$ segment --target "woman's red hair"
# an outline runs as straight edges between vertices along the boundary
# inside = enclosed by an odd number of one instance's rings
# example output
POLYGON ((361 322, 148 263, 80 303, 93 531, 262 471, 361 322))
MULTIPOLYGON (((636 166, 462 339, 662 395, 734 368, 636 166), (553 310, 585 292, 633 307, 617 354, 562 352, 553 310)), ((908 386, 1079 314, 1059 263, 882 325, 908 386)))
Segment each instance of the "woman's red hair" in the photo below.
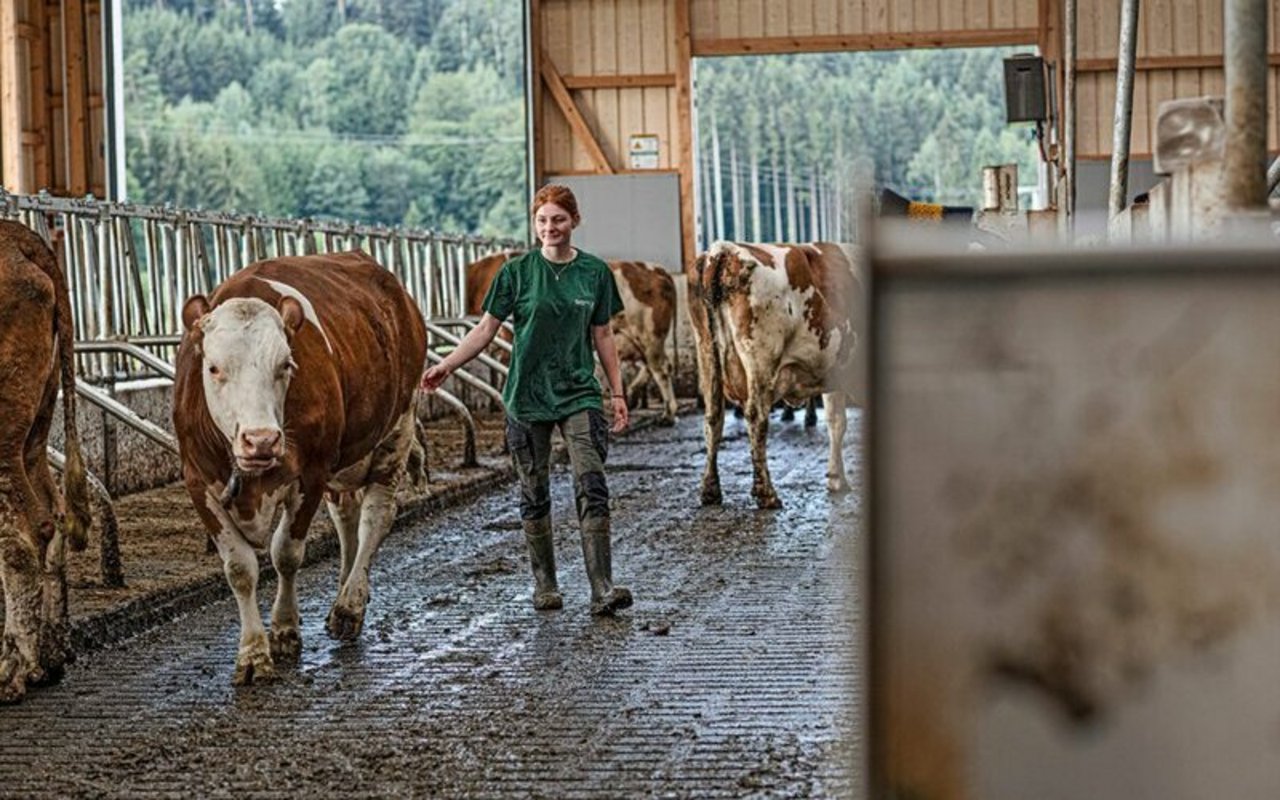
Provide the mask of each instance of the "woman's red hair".
POLYGON ((531 206, 531 213, 535 214, 542 205, 549 203, 555 204, 569 213, 572 218, 576 220, 580 218, 576 197, 568 187, 560 184, 549 184, 540 188, 533 198, 531 206))

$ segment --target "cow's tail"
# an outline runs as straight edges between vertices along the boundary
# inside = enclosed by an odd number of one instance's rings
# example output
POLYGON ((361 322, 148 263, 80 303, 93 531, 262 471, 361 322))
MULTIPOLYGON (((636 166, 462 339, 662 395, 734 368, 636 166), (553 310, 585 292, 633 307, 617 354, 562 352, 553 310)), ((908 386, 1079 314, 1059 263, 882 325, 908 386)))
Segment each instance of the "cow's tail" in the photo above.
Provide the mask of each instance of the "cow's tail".
POLYGON ((54 283, 56 308, 55 329, 59 351, 60 373, 64 415, 64 434, 66 462, 64 472, 64 495, 66 507, 65 530, 68 545, 77 552, 87 547, 91 521, 90 504, 87 477, 78 439, 75 404, 76 399, 74 346, 75 335, 67 280, 52 250, 44 249, 44 253, 51 262, 46 269, 54 283))
MULTIPOLYGON (((720 338, 723 334, 719 331, 720 309, 728 293, 730 264, 733 254, 732 245, 724 242, 715 242, 707 252, 699 256, 696 264, 699 295, 706 315, 710 354, 709 365, 711 372, 709 386, 713 391, 723 392, 723 362, 720 338)), ((712 398, 704 398, 704 402, 710 403, 712 398)))

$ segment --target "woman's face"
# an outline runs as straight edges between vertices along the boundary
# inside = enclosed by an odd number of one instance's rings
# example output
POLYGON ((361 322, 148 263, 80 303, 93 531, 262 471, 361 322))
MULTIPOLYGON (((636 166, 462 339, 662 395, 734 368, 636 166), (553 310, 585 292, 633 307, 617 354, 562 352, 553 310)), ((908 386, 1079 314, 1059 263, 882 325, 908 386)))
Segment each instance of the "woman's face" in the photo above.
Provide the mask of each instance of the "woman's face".
POLYGON ((558 205, 548 202, 539 206, 534 215, 535 232, 540 242, 545 246, 556 246, 568 244, 576 222, 570 213, 558 205))

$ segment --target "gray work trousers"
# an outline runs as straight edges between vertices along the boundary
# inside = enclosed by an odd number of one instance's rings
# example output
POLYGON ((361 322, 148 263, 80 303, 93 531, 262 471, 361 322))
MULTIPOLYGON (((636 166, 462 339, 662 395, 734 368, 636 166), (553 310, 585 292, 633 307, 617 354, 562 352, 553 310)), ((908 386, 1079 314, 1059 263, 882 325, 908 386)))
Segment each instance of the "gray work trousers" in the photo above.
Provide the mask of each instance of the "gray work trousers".
POLYGON ((601 410, 592 408, 577 412, 561 420, 542 422, 523 422, 508 416, 506 422, 506 436, 513 463, 521 484, 521 518, 527 522, 549 517, 551 507, 549 472, 552 430, 558 427, 566 443, 574 475, 575 499, 579 520, 584 521, 590 518, 605 519, 609 517, 609 495, 604 473, 608 442, 608 424, 601 410))

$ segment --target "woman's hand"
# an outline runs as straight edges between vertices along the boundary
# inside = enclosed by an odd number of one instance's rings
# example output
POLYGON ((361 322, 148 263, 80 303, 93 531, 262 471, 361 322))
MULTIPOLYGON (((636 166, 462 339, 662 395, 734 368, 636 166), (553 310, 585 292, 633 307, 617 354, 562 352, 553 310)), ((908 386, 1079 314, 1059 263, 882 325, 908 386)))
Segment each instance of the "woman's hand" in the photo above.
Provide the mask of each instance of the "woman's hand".
POLYGON ((420 388, 425 391, 432 392, 439 388, 442 383, 449 377, 453 370, 443 362, 433 366, 426 371, 423 375, 420 382, 420 388))
POLYGON ((616 434, 621 432, 626 429, 629 423, 629 415, 625 397, 622 393, 612 394, 611 404, 613 416, 611 431, 616 434))

